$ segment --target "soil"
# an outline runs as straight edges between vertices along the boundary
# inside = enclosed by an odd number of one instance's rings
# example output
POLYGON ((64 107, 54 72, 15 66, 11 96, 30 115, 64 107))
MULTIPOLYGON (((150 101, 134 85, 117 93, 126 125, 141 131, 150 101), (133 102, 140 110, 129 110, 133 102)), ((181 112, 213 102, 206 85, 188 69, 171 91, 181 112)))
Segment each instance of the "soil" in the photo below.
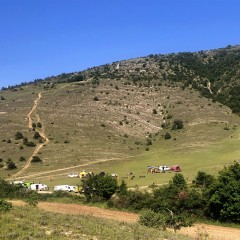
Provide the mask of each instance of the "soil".
MULTIPOLYGON (((113 210, 103 209, 101 208, 76 204, 51 203, 47 202, 39 202, 38 207, 46 211, 61 213, 65 214, 82 215, 89 215, 101 218, 114 220, 124 222, 132 223, 136 223, 139 219, 139 215, 135 213, 131 213, 113 210)), ((219 240, 240 240, 240 229, 227 227, 203 224, 195 224, 191 227, 183 228, 178 232, 184 235, 187 235, 196 239, 219 240)), ((22 206, 26 204, 25 202, 21 201, 10 201, 15 205, 22 206)))

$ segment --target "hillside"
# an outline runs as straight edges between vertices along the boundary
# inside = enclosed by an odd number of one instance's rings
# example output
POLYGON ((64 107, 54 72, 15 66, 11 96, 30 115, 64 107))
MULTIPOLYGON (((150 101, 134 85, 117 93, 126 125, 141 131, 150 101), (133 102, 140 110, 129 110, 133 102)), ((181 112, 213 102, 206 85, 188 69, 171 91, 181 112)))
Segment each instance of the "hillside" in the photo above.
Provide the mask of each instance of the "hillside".
MULTIPOLYGON (((93 68, 79 73, 63 74, 59 76, 36 81, 30 84, 23 84, 5 89, 0 92, 0 141, 1 163, 0 174, 4 177, 10 177, 24 167, 33 153, 35 148, 41 144, 41 148, 35 155, 39 157, 42 162, 32 163, 23 171, 17 177, 45 173, 45 178, 54 175, 53 171, 60 169, 56 174, 65 174, 70 171, 78 171, 83 168, 98 171, 112 171, 119 172, 123 175, 132 170, 141 175, 145 174, 147 165, 164 163, 169 164, 177 163, 186 168, 189 179, 201 168, 205 167, 212 172, 216 172, 221 166, 234 160, 238 155, 236 145, 239 140, 239 128, 240 118, 231 112, 239 112, 237 91, 239 82, 239 61, 240 48, 236 46, 224 49, 194 53, 184 53, 164 55, 153 55, 143 58, 133 59, 93 68), (215 155, 216 161, 211 160, 212 155, 207 153, 200 154, 208 149, 219 148, 219 143, 227 147, 218 151, 221 156, 215 155), (36 146, 27 146, 22 139, 14 139, 18 131, 36 146), (183 124, 183 129, 172 130, 173 120, 181 120, 183 124), (4 170, 9 158, 16 164, 17 169, 4 170), (193 154, 196 159, 204 158, 205 162, 198 161, 199 165, 189 168, 189 164, 193 159, 193 154), (29 128, 30 120, 36 124, 40 121, 41 127, 29 128), (165 139, 165 133, 170 133, 171 139, 165 139), (34 136, 37 131, 43 136, 34 136), (222 155, 221 151, 225 152, 226 156, 222 155)), ((147 179, 141 179, 138 183, 144 185, 157 180, 152 176, 147 179)), ((163 181, 169 178, 164 176, 163 181)))

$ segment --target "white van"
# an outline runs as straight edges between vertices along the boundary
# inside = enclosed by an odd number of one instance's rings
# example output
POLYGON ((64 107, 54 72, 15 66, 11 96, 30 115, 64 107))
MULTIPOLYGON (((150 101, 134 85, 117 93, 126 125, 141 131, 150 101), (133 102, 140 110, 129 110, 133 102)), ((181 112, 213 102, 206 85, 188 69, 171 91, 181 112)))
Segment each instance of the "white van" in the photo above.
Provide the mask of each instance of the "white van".
POLYGON ((68 192, 72 191, 69 185, 56 185, 58 186, 54 186, 54 191, 68 191, 68 192))
POLYGON ((31 184, 30 187, 31 190, 44 191, 45 191, 49 190, 48 186, 44 184, 39 183, 37 184, 31 184))

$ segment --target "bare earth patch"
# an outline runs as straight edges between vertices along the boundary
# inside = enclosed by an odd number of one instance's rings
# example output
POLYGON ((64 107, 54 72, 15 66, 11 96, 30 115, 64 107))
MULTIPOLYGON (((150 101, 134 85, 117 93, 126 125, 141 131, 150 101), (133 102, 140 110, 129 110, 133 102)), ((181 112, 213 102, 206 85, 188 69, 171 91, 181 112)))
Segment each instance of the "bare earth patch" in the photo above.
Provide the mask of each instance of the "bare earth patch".
MULTIPOLYGON (((52 203, 46 202, 39 202, 38 207, 46 211, 61 213, 65 214, 84 215, 90 215, 96 217, 107 219, 110 219, 122 222, 136 223, 139 219, 139 215, 134 213, 130 213, 112 210, 97 208, 99 207, 86 206, 75 204, 52 203)), ((179 232, 184 235, 187 235, 196 239, 201 239, 196 237, 207 236, 206 239, 211 240, 240 240, 240 229, 203 224, 194 224, 194 226, 186 228, 182 228, 179 232)), ((26 204, 22 201, 10 201, 15 205, 22 206, 26 204)), ((205 238, 200 238, 203 239, 205 238)))

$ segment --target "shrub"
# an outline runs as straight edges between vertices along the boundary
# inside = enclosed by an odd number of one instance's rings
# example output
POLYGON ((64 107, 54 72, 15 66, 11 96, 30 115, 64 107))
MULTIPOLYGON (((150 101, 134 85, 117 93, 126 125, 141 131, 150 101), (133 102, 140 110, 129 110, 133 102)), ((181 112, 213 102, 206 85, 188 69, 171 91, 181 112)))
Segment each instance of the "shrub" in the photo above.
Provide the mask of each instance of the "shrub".
POLYGON ((39 132, 36 131, 34 134, 33 138, 36 139, 37 139, 41 138, 41 134, 40 136, 39 132))
POLYGON ((42 124, 39 122, 38 121, 37 126, 38 128, 42 128, 42 124))
POLYGON ((25 161, 27 159, 25 157, 21 156, 19 159, 19 161, 25 161))
POLYGON ((22 133, 18 131, 15 135, 15 140, 23 139, 23 134, 22 133))
POLYGON ((157 114, 157 110, 155 109, 153 109, 153 114, 157 114))
POLYGON ((171 137, 170 133, 167 132, 166 134, 165 132, 164 139, 169 140, 167 139, 171 139, 171 137))
POLYGON ((0 212, 3 213, 4 213, 12 209, 12 204, 7 202, 8 201, 6 201, 2 199, 0 199, 0 212))
POLYGON ((42 162, 42 160, 37 156, 33 156, 31 162, 42 162))
POLYGON ((159 229, 164 230, 166 230, 166 216, 163 214, 159 212, 157 213, 149 209, 147 210, 145 210, 141 213, 139 222, 140 224, 145 226, 159 229))
POLYGON ((175 119, 177 120, 174 120, 172 127, 172 130, 176 130, 181 129, 185 126, 183 126, 183 121, 179 119, 175 119))
POLYGON ((93 99, 95 101, 99 101, 99 99, 96 95, 93 99))
POLYGON ((9 170, 12 170, 17 168, 15 164, 12 160, 12 159, 9 158, 6 163, 7 164, 7 168, 5 169, 9 170))

